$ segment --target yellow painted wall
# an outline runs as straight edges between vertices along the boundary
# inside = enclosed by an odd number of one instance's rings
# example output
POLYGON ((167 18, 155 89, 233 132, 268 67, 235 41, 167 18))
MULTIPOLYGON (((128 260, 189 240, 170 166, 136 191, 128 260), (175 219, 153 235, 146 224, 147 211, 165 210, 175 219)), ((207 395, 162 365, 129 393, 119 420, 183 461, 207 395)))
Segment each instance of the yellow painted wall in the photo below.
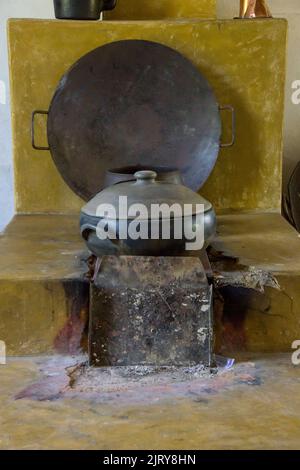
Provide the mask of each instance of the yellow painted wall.
MULTIPOLYGON (((197 20, 130 22, 71 22, 44 20, 10 20, 8 30, 10 50, 12 115, 15 175, 16 208, 18 212, 78 212, 83 202, 66 186, 55 167, 49 152, 36 152, 31 148, 30 127, 31 114, 34 109, 47 109, 59 80, 69 67, 84 54, 97 47, 112 41, 123 39, 144 39, 160 42, 176 49, 192 61, 211 83, 220 104, 233 104, 237 114, 237 137, 235 147, 221 151, 214 171, 201 193, 214 203, 217 209, 235 209, 239 210, 258 209, 280 209, 281 193, 282 135, 285 69, 286 21, 276 19, 255 21, 221 20, 197 20)), ((224 140, 228 137, 229 119, 224 118, 224 140)))
POLYGON ((174 18, 215 18, 216 14, 216 0, 118 0, 117 7, 113 10, 108 12, 104 12, 104 18, 111 20, 140 20, 151 19, 174 18))
MULTIPOLYGON (((300 161, 300 135, 299 131, 300 123, 300 104, 294 104, 292 101, 292 94, 295 90, 291 87, 295 81, 300 80, 300 64, 299 55, 300 33, 300 0, 267 0, 271 10, 273 17, 286 18, 288 21, 288 37, 287 60, 287 71, 285 101, 284 147, 283 174, 284 185, 286 185, 289 177, 296 164, 300 161)), ((232 18, 238 13, 238 4, 237 0, 218 0, 217 4, 218 8, 218 16, 222 18, 232 18)))

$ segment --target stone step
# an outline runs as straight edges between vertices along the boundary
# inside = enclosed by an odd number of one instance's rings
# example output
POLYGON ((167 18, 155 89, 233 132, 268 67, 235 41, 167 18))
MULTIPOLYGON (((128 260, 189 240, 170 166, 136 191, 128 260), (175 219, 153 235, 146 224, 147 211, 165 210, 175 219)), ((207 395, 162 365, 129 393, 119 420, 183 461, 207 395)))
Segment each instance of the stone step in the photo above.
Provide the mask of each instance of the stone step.
POLYGON ((214 310, 217 332, 216 349, 224 353, 239 351, 270 352, 289 351, 293 341, 300 338, 300 244, 299 235, 279 213, 228 214, 218 216, 218 236, 214 242, 210 255, 214 273, 215 295, 215 306, 214 310))
POLYGON ((78 220, 77 216, 41 215, 16 215, 0 238, 0 340, 5 341, 8 355, 27 355, 57 352, 66 353, 74 353, 80 348, 88 317, 89 283, 85 279, 86 265, 84 261, 88 256, 79 235, 78 220))

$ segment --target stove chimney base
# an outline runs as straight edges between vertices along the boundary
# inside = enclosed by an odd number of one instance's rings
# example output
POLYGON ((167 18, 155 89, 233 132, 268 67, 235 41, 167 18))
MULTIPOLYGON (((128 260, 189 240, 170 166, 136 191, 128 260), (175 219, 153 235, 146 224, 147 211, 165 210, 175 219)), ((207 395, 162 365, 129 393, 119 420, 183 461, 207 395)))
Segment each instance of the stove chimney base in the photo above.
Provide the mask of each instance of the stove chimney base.
POLYGON ((212 340, 213 336, 212 317, 212 287, 208 283, 205 271, 199 257, 176 257, 104 256, 101 261, 101 267, 91 287, 89 342, 89 357, 90 365, 98 367, 105 366, 133 366, 137 365, 160 366, 191 366, 199 364, 212 367, 212 340))

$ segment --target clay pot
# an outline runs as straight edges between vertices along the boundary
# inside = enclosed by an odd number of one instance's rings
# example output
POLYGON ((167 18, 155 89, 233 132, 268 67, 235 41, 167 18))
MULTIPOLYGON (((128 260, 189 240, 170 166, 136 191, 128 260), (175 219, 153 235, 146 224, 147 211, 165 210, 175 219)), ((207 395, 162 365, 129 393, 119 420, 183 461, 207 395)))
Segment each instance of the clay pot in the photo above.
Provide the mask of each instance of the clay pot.
POLYGON ((150 171, 140 171, 135 174, 135 181, 125 182, 110 186, 102 191, 82 208, 80 222, 81 233, 90 251, 97 256, 102 256, 106 254, 157 256, 180 255, 186 252, 187 243, 191 241, 187 239, 185 230, 181 231, 180 239, 176 234, 178 223, 188 229, 189 233, 199 232, 204 225, 204 242, 199 251, 207 246, 214 236, 216 231, 216 217, 212 205, 198 194, 180 184, 158 181, 156 172, 150 171), (169 207, 176 205, 178 212, 172 212, 171 216, 160 215, 155 218, 159 227, 159 238, 139 238, 135 239, 128 237, 124 238, 120 236, 122 229, 126 233, 135 216, 128 216, 127 209, 141 203, 146 210, 146 215, 140 213, 141 222, 149 235, 151 231, 153 219, 150 215, 154 203, 159 206, 163 204, 169 207), (116 238, 100 239, 97 233, 97 228, 99 223, 107 228, 110 233, 116 233, 116 238), (107 213, 99 215, 99 207, 110 205, 114 210, 114 217, 107 213), (171 235, 167 238, 163 236, 163 226, 167 219, 169 224, 171 235), (186 203, 192 205, 192 211, 187 217, 184 211, 186 203), (120 198, 126 196, 126 209, 120 205, 120 198), (200 203, 205 210, 200 210, 200 203))
POLYGON ((76 20, 99 20, 102 11, 114 9, 118 0, 54 0, 55 15, 57 19, 76 20))

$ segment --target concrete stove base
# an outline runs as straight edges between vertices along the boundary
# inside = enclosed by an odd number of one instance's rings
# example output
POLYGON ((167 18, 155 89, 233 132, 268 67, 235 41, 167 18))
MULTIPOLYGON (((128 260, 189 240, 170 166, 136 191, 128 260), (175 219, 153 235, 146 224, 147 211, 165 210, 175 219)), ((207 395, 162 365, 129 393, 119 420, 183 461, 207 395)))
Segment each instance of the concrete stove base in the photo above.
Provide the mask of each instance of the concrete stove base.
MULTIPOLYGON (((85 279, 87 253, 78 233, 78 217, 74 215, 17 215, 0 238, 0 339, 6 342, 8 355, 27 355, 59 352, 64 353, 74 353, 82 347, 87 348, 87 328, 89 293, 89 285, 85 279)), ((237 213, 218 215, 218 236, 213 244, 211 256, 214 273, 216 336, 216 350, 231 355, 241 350, 273 352, 290 351, 292 342, 300 337, 300 242, 298 233, 277 213, 237 213)))

